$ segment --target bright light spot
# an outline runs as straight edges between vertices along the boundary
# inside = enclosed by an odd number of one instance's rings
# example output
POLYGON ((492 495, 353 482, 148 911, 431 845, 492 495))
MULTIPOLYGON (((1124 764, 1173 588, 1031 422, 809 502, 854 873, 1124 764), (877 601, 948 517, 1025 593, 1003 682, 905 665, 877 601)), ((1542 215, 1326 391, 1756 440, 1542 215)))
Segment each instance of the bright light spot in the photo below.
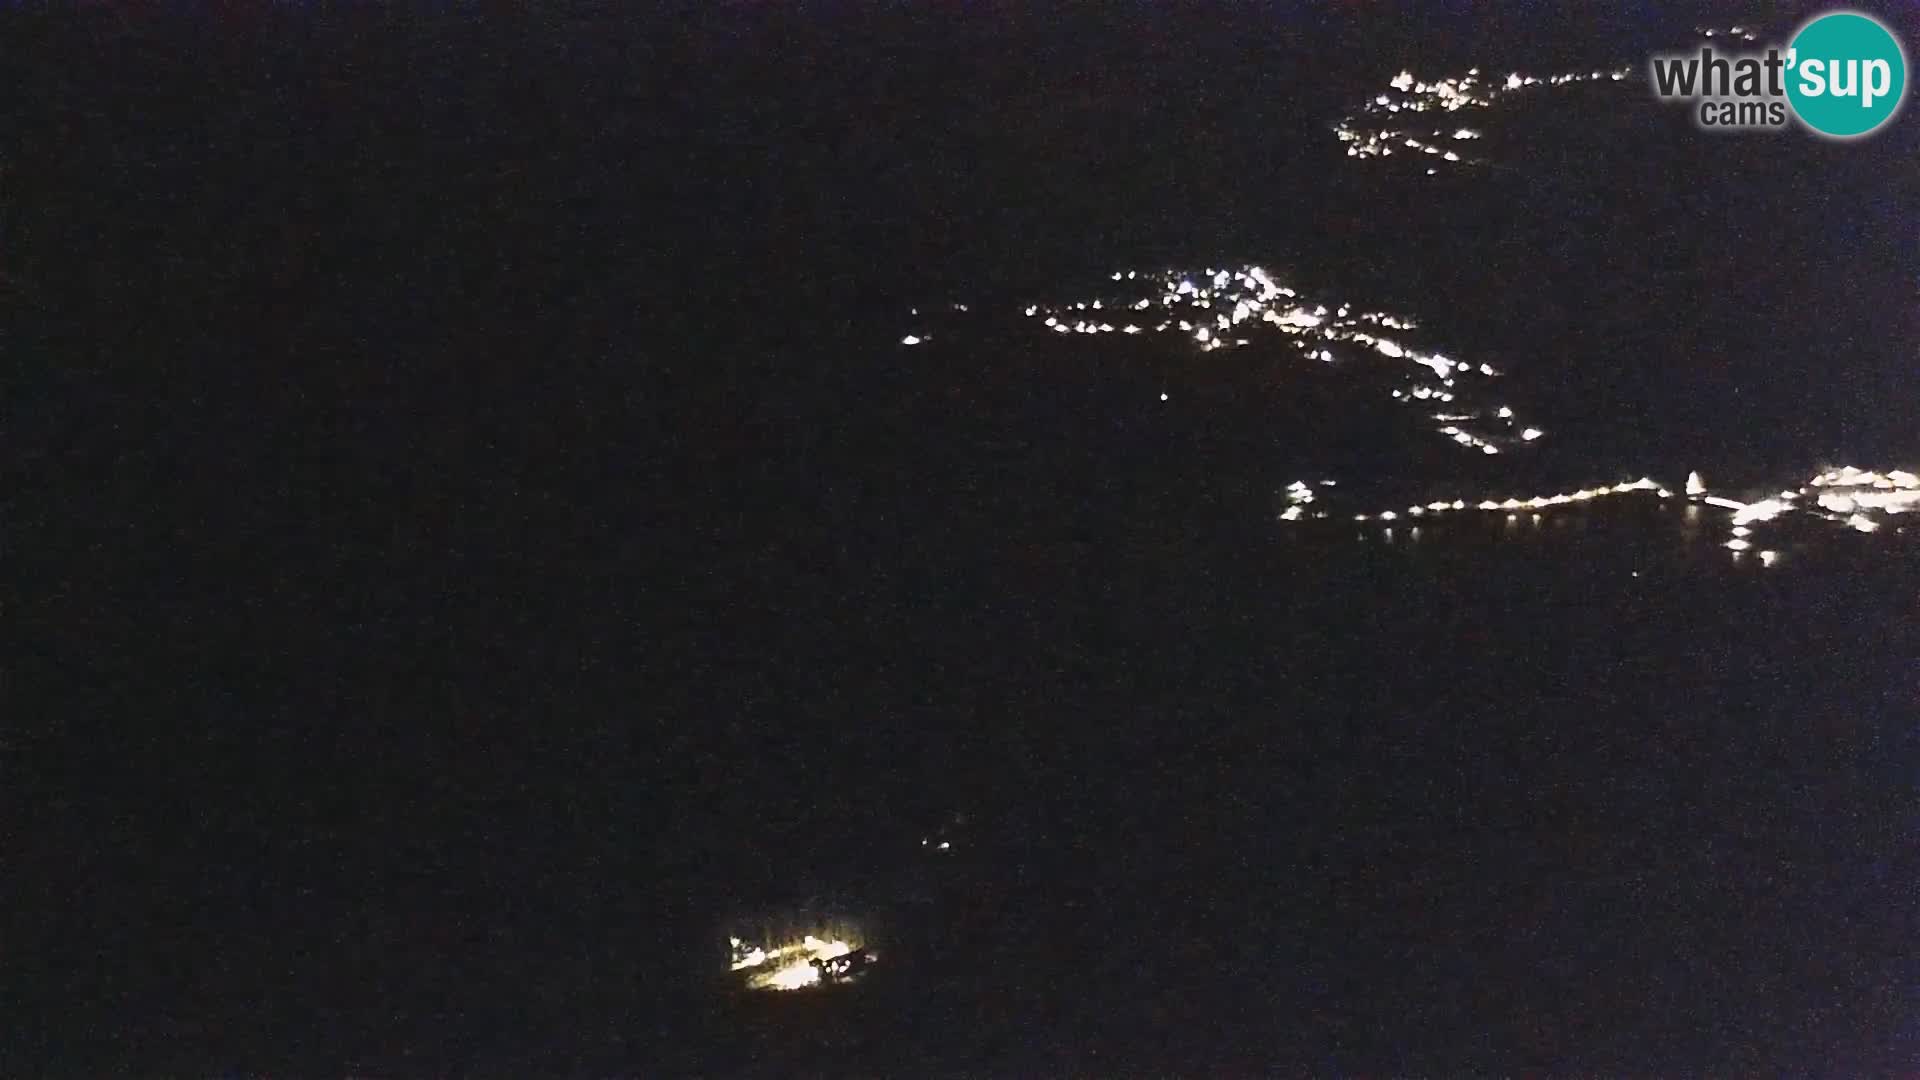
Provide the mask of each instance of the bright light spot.
POLYGON ((778 990, 795 990, 816 984, 820 977, 819 971, 806 961, 796 961, 780 968, 753 983, 756 988, 778 990))
POLYGON ((920 344, 923 339, 915 335, 908 335, 902 339, 902 344, 908 346, 914 346, 920 344))
POLYGON ((951 843, 947 841, 942 841, 937 846, 937 850, 946 851, 951 849, 951 843))
POLYGON ((1760 551, 1760 556, 1763 566, 1771 567, 1778 560, 1778 552, 1770 550, 1760 551))
POLYGON ((1872 533, 1880 527, 1877 523, 1861 514, 1855 514, 1846 521, 1847 526, 1863 533, 1872 533))
POLYGON ((1736 513, 1733 520, 1734 525, 1744 525, 1752 522, 1770 520, 1790 508, 1786 503, 1776 499, 1768 499, 1749 505, 1736 513))
POLYGON ((1411 72, 1402 71, 1388 84, 1395 89, 1404 92, 1409 90, 1413 87, 1415 79, 1411 72))
POLYGON ((1522 432, 1521 437, 1524 441, 1532 441, 1539 438, 1543 433, 1540 429, 1534 428, 1527 428, 1522 432))
POLYGON ((1498 417, 1504 419, 1509 419, 1513 417, 1513 412, 1510 407, 1502 406, 1497 413, 1498 417))
MULTIPOLYGON (((770 951, 756 947, 748 955, 758 957, 757 962, 746 966, 755 967, 773 964, 770 970, 758 971, 748 977, 748 988, 760 990, 795 990, 815 985, 820 982, 821 973, 816 964, 853 953, 855 946, 843 941, 826 941, 809 934, 801 942, 785 945, 770 951)), ((736 962, 733 970, 742 970, 743 965, 736 962)))
POLYGON ((1689 496, 1697 496, 1704 495, 1707 489, 1699 471, 1691 471, 1688 476, 1684 492, 1689 496))
POLYGON ((1750 546, 1749 541, 1741 538, 1735 538, 1728 541, 1725 546, 1729 549, 1737 552, 1747 550, 1750 546))

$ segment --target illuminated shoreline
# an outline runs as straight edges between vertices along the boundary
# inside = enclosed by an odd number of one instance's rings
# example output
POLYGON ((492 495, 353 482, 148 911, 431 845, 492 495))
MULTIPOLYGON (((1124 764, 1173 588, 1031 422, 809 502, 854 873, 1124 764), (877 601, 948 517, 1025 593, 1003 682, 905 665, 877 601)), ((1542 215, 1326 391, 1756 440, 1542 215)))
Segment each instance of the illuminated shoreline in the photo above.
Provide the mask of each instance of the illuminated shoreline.
MULTIPOLYGON (((1514 515, 1521 511, 1542 512, 1615 496, 1650 493, 1662 501, 1681 497, 1693 504, 1727 511, 1727 538, 1722 545, 1736 558, 1753 550, 1764 566, 1773 566, 1781 555, 1777 547, 1765 547, 1755 528, 1795 518, 1814 519, 1863 534, 1876 533, 1907 513, 1920 513, 1920 476, 1909 470, 1868 471, 1850 465, 1822 471, 1797 487, 1749 502, 1713 494, 1696 472, 1689 476, 1684 497, 1646 476, 1634 481, 1564 493, 1471 501, 1459 498, 1349 516, 1352 522, 1390 524, 1404 520, 1418 520, 1459 512, 1498 512, 1514 515)), ((1287 489, 1290 505, 1277 519, 1294 523, 1308 519, 1296 494, 1305 487, 1297 481, 1287 489)), ((1322 510, 1310 516, 1315 520, 1328 520, 1334 515, 1322 510)))
MULTIPOLYGON (((1361 310, 1353 303, 1310 299, 1293 286, 1277 281, 1259 265, 1235 269, 1120 271, 1109 274, 1106 294, 1070 302, 1027 304, 1019 313, 1053 335, 1092 338, 1109 334, 1182 337, 1201 353, 1248 347, 1262 340, 1286 342, 1304 359, 1326 364, 1400 362, 1405 365, 1389 396, 1400 405, 1429 409, 1435 432, 1468 451, 1490 457, 1532 444, 1546 435, 1542 427, 1522 421, 1511 405, 1490 396, 1491 383, 1502 374, 1487 363, 1474 364, 1418 347, 1406 336, 1420 329, 1415 319, 1389 312, 1361 310)), ((930 332, 917 328, 900 339, 902 346, 915 347, 931 340, 930 332)), ((967 312, 966 306, 955 304, 952 311, 967 312)))

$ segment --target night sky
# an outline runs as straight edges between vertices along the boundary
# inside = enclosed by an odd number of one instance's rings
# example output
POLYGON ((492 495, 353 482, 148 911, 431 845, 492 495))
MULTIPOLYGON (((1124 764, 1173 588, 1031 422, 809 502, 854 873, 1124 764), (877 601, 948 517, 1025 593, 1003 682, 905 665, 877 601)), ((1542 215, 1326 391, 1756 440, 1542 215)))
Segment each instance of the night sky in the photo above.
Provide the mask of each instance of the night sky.
MULTIPOLYGON (((0 350, 7 354, 2 608, 13 634, 0 713, 0 1074, 21 1076, 1903 1074, 1919 1071, 1920 551, 1909 515, 1805 511, 1753 521, 1751 552, 1729 549, 1732 510, 1680 491, 1693 469, 1732 507, 1810 486, 1822 470, 1920 468, 1913 115, 1858 143, 1702 132, 1640 84, 1646 56, 1740 23, 1780 41, 1816 6, 1322 4, 111 5, 0 4, 0 350), (1140 315, 1058 307, 1116 294, 1115 271, 1187 277, 1252 266, 1332 309, 1405 317, 1404 341, 1499 373, 1455 390, 1472 420, 1436 420, 1401 397, 1426 370, 1364 340, 1323 361, 1254 316, 1245 346, 1207 350, 1140 315), (1462 110, 1457 168, 1349 156, 1335 134, 1396 76, 1613 71, 1634 71, 1462 110), (863 982, 783 994, 745 992, 727 970, 728 933, 787 933, 829 914, 881 955, 863 982), (1407 505, 1589 489, 1646 476, 1674 491, 1593 502, 1413 521, 1407 505), (1056 307, 1069 321, 1149 322, 1141 334, 1049 332, 1056 307), (1499 454, 1462 453, 1441 423, 1499 439, 1499 454)), ((1899 4, 1865 4, 1911 41, 1920 27, 1899 4)))

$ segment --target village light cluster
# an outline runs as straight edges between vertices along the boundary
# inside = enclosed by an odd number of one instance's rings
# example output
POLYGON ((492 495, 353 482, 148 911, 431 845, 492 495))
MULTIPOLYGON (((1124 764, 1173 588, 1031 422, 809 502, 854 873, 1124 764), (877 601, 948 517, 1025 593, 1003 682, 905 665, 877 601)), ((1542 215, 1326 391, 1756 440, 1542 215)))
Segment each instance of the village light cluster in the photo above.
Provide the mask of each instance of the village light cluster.
MULTIPOLYGON (((1489 456, 1536 443, 1547 434, 1541 427, 1521 423, 1511 405, 1488 402, 1487 388, 1501 373, 1488 364, 1471 364, 1415 347, 1404 335, 1415 332, 1419 324, 1403 316, 1314 301, 1275 280, 1259 266, 1234 270, 1113 272, 1109 294, 1059 305, 1028 304, 1021 313, 1055 334, 1086 337, 1112 333, 1178 335, 1203 353, 1248 346, 1261 337, 1285 341, 1306 358, 1323 364, 1394 361, 1408 365, 1390 397, 1403 404, 1422 406, 1436 433, 1471 452, 1489 456)), ((1697 471, 1688 475, 1682 488, 1688 502, 1729 512, 1726 547, 1737 561, 1750 550, 1769 568, 1781 558, 1780 550, 1761 547, 1756 529, 1795 515, 1814 518, 1860 533, 1876 533, 1901 514, 1920 513, 1920 475, 1910 471, 1873 472, 1847 465, 1819 473, 1797 489, 1738 499, 1712 492, 1697 471)), ((1650 476, 1609 485, 1541 495, 1442 499, 1364 514, 1329 504, 1334 480, 1296 480, 1285 486, 1279 520, 1290 523, 1335 518, 1384 523, 1464 512, 1503 513, 1512 519, 1525 510, 1537 523, 1543 513, 1613 497, 1650 494, 1665 501, 1677 495, 1650 476)), ((929 340, 923 332, 902 340, 909 345, 929 340)), ((1523 86, 1541 82, 1518 76, 1523 86)))
POLYGON ((1490 78, 1474 67, 1464 75, 1427 82, 1404 70, 1389 82, 1389 92, 1380 93, 1332 126, 1336 136, 1345 146, 1348 158, 1387 158, 1397 153, 1428 165, 1427 175, 1435 175, 1442 164, 1482 164, 1483 160, 1463 155, 1457 145, 1481 138, 1481 132, 1471 127, 1422 123, 1417 131, 1405 125, 1416 114, 1451 113, 1470 108, 1487 108, 1508 95, 1542 85, 1555 87, 1584 82, 1623 82, 1629 76, 1631 68, 1554 74, 1543 78, 1516 72, 1490 78))
POLYGON ((1355 353, 1407 363, 1412 368, 1403 384, 1390 392, 1401 403, 1427 402, 1448 405, 1434 430, 1466 449, 1489 456, 1540 438, 1542 430, 1519 424, 1510 405, 1472 403, 1487 381, 1500 374, 1489 364, 1472 365, 1435 352, 1424 352, 1399 335, 1416 330, 1415 320, 1388 312, 1357 311, 1352 304, 1317 303, 1275 280, 1259 265, 1233 270, 1210 268, 1200 273, 1176 271, 1128 271, 1111 273, 1109 281, 1123 288, 1116 294, 1057 305, 1028 304, 1022 313, 1057 335, 1175 334, 1189 338, 1202 353, 1247 346, 1262 335, 1285 338, 1307 359, 1330 364, 1353 358, 1355 353))
MULTIPOLYGON (((1796 515, 1820 519, 1859 533, 1876 533, 1901 514, 1920 513, 1920 476, 1910 471, 1871 472, 1849 465, 1817 474, 1796 490, 1785 490, 1772 497, 1746 503, 1716 495, 1703 495, 1701 502, 1732 511, 1731 538, 1725 545, 1737 555, 1753 547, 1754 527, 1796 515)), ((1772 566, 1771 552, 1761 552, 1764 564, 1772 566)))
POLYGON ((771 950, 744 942, 738 937, 729 938, 733 954, 731 971, 748 973, 746 987, 757 990, 798 990, 821 982, 821 963, 846 956, 855 951, 855 946, 841 940, 825 940, 809 934, 801 940, 771 950))

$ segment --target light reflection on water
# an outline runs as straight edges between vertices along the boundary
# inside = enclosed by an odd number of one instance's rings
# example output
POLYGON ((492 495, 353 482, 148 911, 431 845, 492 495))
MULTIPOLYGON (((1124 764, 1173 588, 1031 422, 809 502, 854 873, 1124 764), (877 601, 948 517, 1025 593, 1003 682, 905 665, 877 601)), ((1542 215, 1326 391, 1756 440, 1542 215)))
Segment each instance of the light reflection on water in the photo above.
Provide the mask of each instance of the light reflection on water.
MULTIPOLYGON (((1798 551, 1810 550, 1806 538, 1750 544, 1741 550, 1729 550, 1715 532, 1701 528, 1705 514, 1701 506, 1657 503, 1592 504, 1534 512, 1455 516, 1414 525, 1376 521, 1361 523, 1352 530, 1286 529, 1280 534, 1310 545, 1324 542, 1388 548, 1409 556, 1449 559, 1502 551, 1527 552, 1586 564, 1620 562, 1623 572, 1636 577, 1659 566, 1731 565, 1755 571, 1789 566, 1798 551)), ((1813 551, 1825 545, 1813 542, 1813 551)))

